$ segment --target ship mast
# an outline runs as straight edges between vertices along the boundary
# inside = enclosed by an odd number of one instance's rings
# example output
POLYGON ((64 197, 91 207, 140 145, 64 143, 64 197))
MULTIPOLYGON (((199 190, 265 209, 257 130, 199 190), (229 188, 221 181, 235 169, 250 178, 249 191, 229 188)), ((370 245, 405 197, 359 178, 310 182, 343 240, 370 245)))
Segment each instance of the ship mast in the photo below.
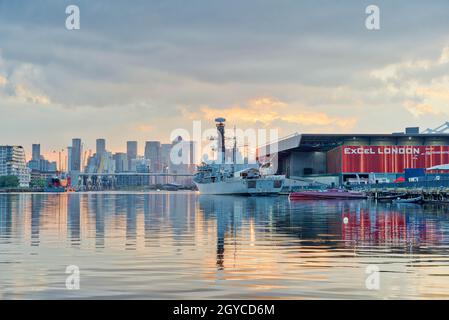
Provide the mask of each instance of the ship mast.
POLYGON ((237 144, 236 127, 234 124, 234 137, 233 154, 233 163, 235 166, 236 162, 236 158, 237 144))
POLYGON ((224 164, 225 162, 225 126, 224 122, 226 121, 225 118, 220 118, 215 119, 218 135, 218 147, 217 149, 219 154, 218 155, 218 161, 222 161, 220 163, 224 164))

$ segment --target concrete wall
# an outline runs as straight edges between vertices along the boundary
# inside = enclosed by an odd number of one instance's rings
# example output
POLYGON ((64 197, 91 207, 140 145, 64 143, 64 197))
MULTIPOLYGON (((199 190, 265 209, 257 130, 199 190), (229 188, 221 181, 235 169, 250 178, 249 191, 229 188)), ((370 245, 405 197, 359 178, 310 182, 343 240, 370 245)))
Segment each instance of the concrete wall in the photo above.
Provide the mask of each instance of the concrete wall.
POLYGON ((370 145, 375 146, 388 146, 395 145, 396 143, 396 139, 392 138, 386 138, 380 137, 378 138, 371 138, 371 142, 370 145))
POLYGON ((399 137, 397 140, 397 145, 400 146, 421 146, 424 144, 424 140, 423 138, 411 137, 399 137))
POLYGON ((325 174, 327 170, 327 165, 326 152, 293 152, 290 156, 290 165, 289 176, 304 176, 304 168, 313 168, 312 174, 325 174))
POLYGON ((445 146, 449 145, 449 137, 445 138, 446 137, 430 137, 424 139, 425 141, 425 145, 432 146, 445 146))
POLYGON ((364 146, 369 145, 369 141, 370 142, 368 138, 358 138, 354 139, 348 139, 343 142, 343 145, 348 146, 364 146))

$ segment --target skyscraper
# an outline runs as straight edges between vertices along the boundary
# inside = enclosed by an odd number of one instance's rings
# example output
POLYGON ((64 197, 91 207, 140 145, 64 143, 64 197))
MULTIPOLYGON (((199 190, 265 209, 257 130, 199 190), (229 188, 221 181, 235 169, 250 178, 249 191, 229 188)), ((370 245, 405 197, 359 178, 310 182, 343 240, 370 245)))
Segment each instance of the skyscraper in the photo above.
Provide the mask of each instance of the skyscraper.
POLYGON ((102 138, 96 140, 96 154, 99 155, 100 155, 106 152, 106 140, 102 138))
POLYGON ((131 171, 131 164, 132 160, 137 158, 137 141, 127 141, 127 152, 128 166, 128 170, 131 171))
POLYGON ((161 144, 160 155, 161 171, 164 172, 168 172, 168 169, 170 165, 170 154, 172 146, 172 144, 161 144))
POLYGON ((71 160, 71 171, 76 171, 80 172, 81 170, 81 156, 82 152, 81 139, 77 138, 73 138, 75 139, 72 139, 71 160))
POLYGON ((72 162, 72 148, 73 147, 69 146, 67 148, 67 169, 65 169, 69 172, 73 170, 71 168, 72 162))
POLYGON ((40 144, 33 144, 32 147, 32 159, 27 163, 28 169, 29 167, 32 171, 49 172, 53 172, 57 171, 57 163, 55 162, 51 162, 47 160, 41 155, 40 150, 40 144))
POLYGON ((40 149, 40 144, 33 144, 32 147, 32 160, 38 161, 39 159, 40 161, 40 154, 41 156, 40 149))
POLYGON ((116 172, 124 172, 129 170, 128 164, 127 155, 126 153, 116 153, 114 154, 115 166, 116 172))
POLYGON ((150 168, 151 172, 159 172, 161 171, 160 158, 161 145, 159 141, 147 141, 145 145, 145 151, 144 158, 150 160, 151 166, 150 164, 150 168))

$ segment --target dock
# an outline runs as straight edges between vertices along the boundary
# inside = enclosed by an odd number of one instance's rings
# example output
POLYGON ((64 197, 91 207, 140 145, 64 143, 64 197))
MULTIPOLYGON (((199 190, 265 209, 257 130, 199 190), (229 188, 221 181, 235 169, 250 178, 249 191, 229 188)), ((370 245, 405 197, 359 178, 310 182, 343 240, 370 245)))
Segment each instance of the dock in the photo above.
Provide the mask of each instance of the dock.
POLYGON ((388 195, 402 195, 403 197, 410 198, 422 197, 423 201, 426 203, 449 204, 449 188, 400 188, 396 187, 394 188, 371 188, 366 190, 366 194, 371 198, 376 200, 383 196, 388 195))

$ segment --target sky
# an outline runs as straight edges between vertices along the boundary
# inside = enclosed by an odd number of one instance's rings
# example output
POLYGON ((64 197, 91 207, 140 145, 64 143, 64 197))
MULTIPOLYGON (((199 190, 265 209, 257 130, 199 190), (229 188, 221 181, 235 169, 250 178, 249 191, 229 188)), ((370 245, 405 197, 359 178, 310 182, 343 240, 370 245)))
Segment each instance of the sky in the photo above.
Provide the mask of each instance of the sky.
POLYGON ((126 140, 138 140, 141 154, 145 140, 170 141, 170 134, 176 129, 192 130, 192 121, 201 119, 203 128, 211 128, 215 117, 224 116, 229 125, 241 128, 277 128, 281 137, 295 132, 312 133, 387 133, 401 131, 407 126, 436 127, 449 119, 449 2, 444 0, 427 3, 423 1, 253 0, 144 0, 122 1, 0 0, 0 144, 22 144, 29 155, 32 143, 41 143, 42 152, 48 155, 69 145, 73 137, 82 138, 86 149, 95 149, 95 138, 106 138, 108 150, 125 152, 126 140), (380 8, 380 30, 367 30, 365 8, 372 3, 380 8), (65 8, 73 4, 80 8, 80 30, 67 30, 65 8))

